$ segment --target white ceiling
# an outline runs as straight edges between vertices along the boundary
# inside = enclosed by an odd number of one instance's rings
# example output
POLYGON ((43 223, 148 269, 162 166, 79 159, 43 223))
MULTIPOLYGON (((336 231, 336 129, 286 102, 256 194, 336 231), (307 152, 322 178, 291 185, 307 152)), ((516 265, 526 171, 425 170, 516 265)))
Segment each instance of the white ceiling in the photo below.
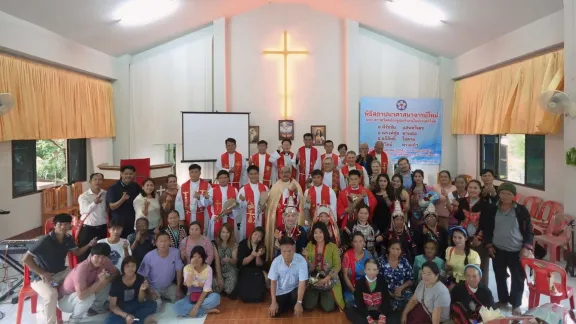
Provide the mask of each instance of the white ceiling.
POLYGON ((142 27, 124 27, 113 21, 112 15, 116 9, 128 0, 0 0, 0 10, 98 50, 116 56, 131 53, 135 53, 185 34, 218 18, 237 15, 268 3, 304 3, 317 10, 326 12, 340 17, 353 19, 383 34, 406 44, 433 54, 449 57, 455 57, 495 38, 563 8, 563 0, 426 0, 444 11, 447 17, 447 23, 439 27, 424 27, 410 22, 387 11, 384 0, 181 0, 183 4, 175 14, 164 20, 142 27))

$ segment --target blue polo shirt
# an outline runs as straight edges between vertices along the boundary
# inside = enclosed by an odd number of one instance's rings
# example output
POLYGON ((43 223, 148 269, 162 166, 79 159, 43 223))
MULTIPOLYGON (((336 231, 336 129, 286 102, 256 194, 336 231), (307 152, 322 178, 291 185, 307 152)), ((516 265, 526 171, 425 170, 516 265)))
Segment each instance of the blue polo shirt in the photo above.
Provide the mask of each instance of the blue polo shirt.
POLYGON ((268 276, 269 280, 277 281, 276 297, 282 295, 289 293, 298 287, 299 281, 304 281, 308 280, 308 265, 306 260, 302 255, 295 253, 292 262, 287 266, 281 254, 273 260, 268 276))
POLYGON ((120 220, 124 224, 124 228, 122 236, 125 237, 134 231, 135 217, 135 211, 133 205, 133 201, 141 192, 141 187, 135 181, 125 185, 122 181, 118 181, 107 190, 106 201, 110 204, 119 201, 125 191, 129 197, 121 206, 114 210, 110 209, 110 214, 111 220, 120 220))

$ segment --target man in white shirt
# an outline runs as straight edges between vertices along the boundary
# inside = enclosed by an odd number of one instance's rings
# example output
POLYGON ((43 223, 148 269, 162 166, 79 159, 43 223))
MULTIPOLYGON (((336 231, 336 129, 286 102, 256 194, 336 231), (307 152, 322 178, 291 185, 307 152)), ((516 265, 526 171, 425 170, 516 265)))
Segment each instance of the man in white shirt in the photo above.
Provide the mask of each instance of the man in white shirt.
POLYGON ((258 167, 259 171, 259 177, 258 181, 268 187, 275 183, 277 173, 272 162, 276 159, 271 158, 271 155, 267 153, 268 144, 265 140, 260 140, 257 145, 258 153, 252 155, 249 162, 250 166, 254 165, 258 167))
POLYGON ((365 168, 356 162, 356 154, 353 150, 346 153, 346 165, 340 170, 347 181, 349 174, 350 170, 357 170, 363 174, 361 183, 365 188, 369 188, 369 184, 370 182, 368 173, 365 168))
MULTIPOLYGON (((333 141, 329 140, 326 140, 324 144, 325 153, 321 155, 321 163, 327 158, 332 158, 336 167, 340 164, 338 154, 334 153, 333 154, 334 145, 333 141)), ((323 164, 322 163, 322 168, 323 168, 323 164)))
POLYGON ((323 183, 334 190, 337 197, 338 193, 347 186, 346 181, 341 171, 336 168, 334 161, 331 157, 328 157, 323 160, 323 183))
POLYGON ((226 148, 226 152, 221 155, 217 158, 216 165, 216 172, 223 170, 228 172, 230 176, 230 183, 234 188, 239 189, 242 185, 247 183, 246 167, 246 163, 245 159, 242 154, 236 151, 236 140, 233 138, 227 138, 225 141, 226 148))
MULTIPOLYGON (((81 247, 88 245, 93 240, 98 240, 107 237, 107 214, 106 191, 101 189, 104 177, 102 173, 94 173, 90 175, 89 182, 90 188, 79 196, 78 200, 80 216, 80 221, 77 227, 78 246, 81 247)), ((89 251, 77 257, 79 263, 85 260, 89 256, 89 251)))
POLYGON ((312 147, 313 143, 313 136, 310 132, 303 135, 304 146, 299 149, 297 155, 298 182, 303 190, 306 188, 306 182, 310 177, 312 171, 321 168, 321 161, 319 152, 316 148, 312 147))
POLYGON ((318 170, 314 170, 312 173, 312 180, 313 186, 306 190, 304 194, 305 198, 305 203, 304 207, 305 211, 309 211, 309 217, 307 217, 307 220, 311 221, 314 215, 317 208, 322 205, 329 206, 333 213, 333 215, 336 215, 337 199, 335 192, 328 186, 323 183, 323 176, 322 171, 318 170))
MULTIPOLYGON (((264 222, 264 215, 265 211, 260 204, 261 193, 268 192, 269 188, 265 185, 259 182, 259 168, 255 165, 248 166, 248 176, 250 183, 245 185, 239 190, 237 199, 239 202, 239 216, 236 223, 238 228, 236 239, 238 242, 251 236, 256 227, 263 226, 264 222)), ((267 195, 265 195, 264 199, 267 199, 267 195)))
POLYGON ((295 253, 295 241, 290 237, 284 236, 279 240, 281 255, 275 258, 271 265, 268 277, 271 281, 271 304, 269 308, 269 316, 276 317, 281 314, 293 310, 296 317, 300 317, 303 312, 303 308, 302 303, 308 279, 308 265, 306 259, 301 255, 295 253))

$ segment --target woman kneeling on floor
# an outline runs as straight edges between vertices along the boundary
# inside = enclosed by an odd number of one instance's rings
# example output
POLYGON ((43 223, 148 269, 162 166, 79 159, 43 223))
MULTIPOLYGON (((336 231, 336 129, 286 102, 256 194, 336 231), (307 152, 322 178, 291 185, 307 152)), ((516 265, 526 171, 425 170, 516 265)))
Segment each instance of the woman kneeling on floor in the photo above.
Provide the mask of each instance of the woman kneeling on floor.
POLYGON ((188 291, 188 295, 174 304, 174 309, 178 317, 201 317, 209 313, 219 313, 218 307, 220 303, 220 295, 212 290, 213 273, 212 269, 206 262, 207 256, 206 252, 202 246, 198 245, 193 248, 190 255, 190 264, 186 265, 183 270, 184 282, 185 286, 189 287, 188 291))

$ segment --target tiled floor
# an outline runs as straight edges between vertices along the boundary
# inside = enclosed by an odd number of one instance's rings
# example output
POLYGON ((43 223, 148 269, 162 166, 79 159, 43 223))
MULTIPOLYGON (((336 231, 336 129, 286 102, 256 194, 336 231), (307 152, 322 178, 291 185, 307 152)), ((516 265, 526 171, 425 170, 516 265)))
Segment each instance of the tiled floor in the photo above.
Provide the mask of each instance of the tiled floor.
MULTIPOLYGON (((156 316, 161 324, 186 323, 194 324, 207 323, 274 323, 278 324, 283 323, 304 323, 308 324, 323 323, 335 324, 348 323, 343 313, 338 311, 330 313, 324 313, 318 310, 311 312, 305 312, 302 318, 297 319, 293 318, 292 314, 286 314, 277 319, 272 319, 268 316, 269 296, 265 302, 258 304, 246 304, 238 300, 233 301, 223 296, 220 308, 221 314, 211 314, 204 318, 199 319, 177 318, 172 310, 171 304, 165 305, 164 310, 156 316)), ((44 319, 41 314, 42 305, 40 300, 38 307, 38 314, 34 315, 30 313, 30 300, 25 303, 22 324, 41 324, 45 323, 44 319)), ((0 319, 0 323, 15 323, 16 315, 16 305, 8 304, 10 297, 0 304, 0 309, 5 315, 4 319, 0 319)), ((107 315, 100 315, 84 319, 83 323, 102 323, 107 315)), ((496 301, 497 295, 493 272, 491 270, 490 277, 490 286, 496 301)), ((526 311, 528 302, 528 291, 526 287, 524 294, 523 305, 522 309, 526 311)), ((568 277, 568 285, 572 287, 576 287, 576 278, 568 277)), ((549 297, 541 297, 541 304, 549 302, 549 297)), ((506 313, 512 312, 510 308, 502 310, 506 313)), ((69 314, 64 314, 64 320, 68 319, 69 314)), ((566 300, 562 303, 567 306, 570 304, 566 300)))

